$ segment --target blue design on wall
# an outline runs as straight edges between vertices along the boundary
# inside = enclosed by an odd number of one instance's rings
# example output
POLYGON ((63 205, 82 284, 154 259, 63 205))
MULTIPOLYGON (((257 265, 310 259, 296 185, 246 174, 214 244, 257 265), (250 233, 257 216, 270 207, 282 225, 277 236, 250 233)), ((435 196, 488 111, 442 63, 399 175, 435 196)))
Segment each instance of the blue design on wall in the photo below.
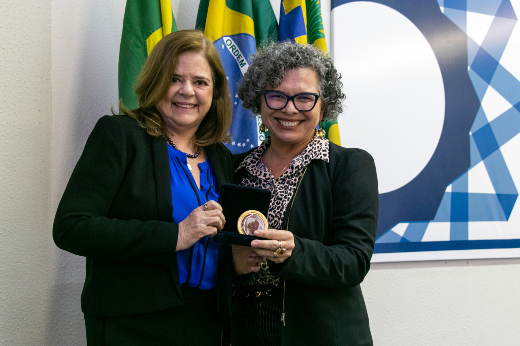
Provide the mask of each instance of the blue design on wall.
MULTIPOLYGON (((438 145, 430 160, 421 173, 406 185, 396 190, 380 195, 380 208, 377 237, 382 235, 386 231, 398 223, 405 221, 424 221, 433 219, 439 206, 446 188, 452 181, 464 173, 470 166, 469 132, 480 105, 478 98, 467 73, 467 54, 466 49, 467 35, 442 14, 435 0, 419 0, 411 1, 382 0, 373 2, 388 6, 404 15, 420 30, 431 46, 439 65, 444 83, 446 99, 446 105, 444 125, 438 145), (438 39, 443 36, 450 40, 438 39)), ((334 1, 333 7, 354 1, 334 1)))
MULTIPOLYGON (((466 1, 462 0, 416 1, 388 0, 372 2, 388 6, 403 14, 419 28, 432 47, 440 66, 445 87, 446 103, 445 123, 439 144, 431 160, 421 173, 410 183, 398 190, 381 195, 380 220, 374 253, 382 253, 507 248, 520 248, 520 239, 497 239, 491 226, 489 236, 476 240, 469 235, 470 223, 508 221, 518 198, 517 190, 501 150, 502 146, 520 133, 520 81, 501 65, 500 61, 517 21, 514 10, 509 0, 466 1), (479 44, 466 34, 468 11, 494 17, 483 41, 479 44), (486 94, 491 88, 512 106, 497 116, 487 114, 481 104, 486 94), (474 171, 485 172, 495 193, 484 193, 472 191, 469 182, 474 171), (446 234, 443 241, 427 241, 424 236, 431 225, 442 227, 446 234)), ((332 1, 332 8, 355 1, 340 1, 332 1)))

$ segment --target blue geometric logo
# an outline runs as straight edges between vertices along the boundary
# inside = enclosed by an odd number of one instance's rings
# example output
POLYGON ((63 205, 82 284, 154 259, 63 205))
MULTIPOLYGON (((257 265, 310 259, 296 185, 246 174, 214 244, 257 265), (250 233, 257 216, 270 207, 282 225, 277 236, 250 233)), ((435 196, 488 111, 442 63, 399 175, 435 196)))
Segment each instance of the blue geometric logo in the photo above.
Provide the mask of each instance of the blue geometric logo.
POLYGON ((415 219, 403 220, 383 233, 376 241, 376 253, 503 248, 511 248, 520 247, 520 239, 511 239, 496 233, 494 227, 489 226, 489 222, 508 222, 518 197, 518 193, 502 150, 503 146, 520 133, 520 81, 511 74, 501 63, 503 55, 517 21, 517 17, 509 0, 485 1, 457 1, 439 0, 438 5, 443 14, 462 31, 467 34, 467 66, 466 70, 479 101, 479 107, 467 138, 470 151, 470 164, 468 169, 448 186, 433 219, 426 219, 419 221, 415 219), (475 227, 479 223, 488 227, 475 227))

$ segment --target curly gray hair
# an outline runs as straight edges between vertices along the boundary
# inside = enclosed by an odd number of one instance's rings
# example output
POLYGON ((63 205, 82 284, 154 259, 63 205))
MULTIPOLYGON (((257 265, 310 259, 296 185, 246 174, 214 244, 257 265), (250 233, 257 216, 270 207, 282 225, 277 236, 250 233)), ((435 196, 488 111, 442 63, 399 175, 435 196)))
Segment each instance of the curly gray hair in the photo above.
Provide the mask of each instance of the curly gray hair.
POLYGON ((272 43, 265 47, 254 56, 251 64, 238 86, 238 95, 242 102, 243 107, 251 110, 255 113, 259 114, 264 90, 268 88, 276 88, 282 83, 288 70, 298 68, 308 68, 317 72, 319 93, 322 101, 324 111, 323 120, 334 120, 342 111, 342 102, 345 98, 342 89, 341 76, 333 65, 332 59, 324 54, 312 45, 293 44, 288 42, 272 43))

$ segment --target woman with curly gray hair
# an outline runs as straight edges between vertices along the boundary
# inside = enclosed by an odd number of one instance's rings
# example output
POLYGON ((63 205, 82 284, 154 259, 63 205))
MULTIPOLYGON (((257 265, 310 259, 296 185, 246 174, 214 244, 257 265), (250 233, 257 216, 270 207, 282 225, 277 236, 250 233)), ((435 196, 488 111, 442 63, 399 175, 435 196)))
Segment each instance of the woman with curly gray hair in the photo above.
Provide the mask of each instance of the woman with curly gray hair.
POLYGON ((326 140, 320 124, 324 119, 335 119, 342 110, 341 77, 333 65, 332 60, 314 47, 285 42, 271 45, 255 56, 238 89, 244 107, 262 115, 261 131, 269 131, 269 137, 258 147, 235 157, 235 183, 270 190, 271 198, 267 218, 270 229, 254 231, 254 235, 266 240, 252 240, 250 248, 234 246, 235 277, 231 327, 231 341, 233 346, 249 345, 372 345, 367 313, 360 286, 369 269, 376 233, 378 209, 378 194, 376 170, 372 157, 364 150, 342 148, 326 140))

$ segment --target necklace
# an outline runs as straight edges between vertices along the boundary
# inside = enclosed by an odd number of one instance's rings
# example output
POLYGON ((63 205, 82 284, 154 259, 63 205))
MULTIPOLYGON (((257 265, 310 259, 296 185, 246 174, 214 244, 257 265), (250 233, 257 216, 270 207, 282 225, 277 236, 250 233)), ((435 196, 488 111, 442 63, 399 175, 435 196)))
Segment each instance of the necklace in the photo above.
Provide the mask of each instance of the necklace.
MULTIPOLYGON (((171 138, 167 135, 166 134, 167 141, 173 148, 181 152, 182 153, 186 154, 187 158, 192 159, 194 159, 198 157, 202 150, 201 146, 200 148, 199 146, 198 149, 196 153, 194 154, 189 154, 184 152, 177 148, 177 146, 172 142, 171 138)), ((190 163, 188 162, 187 161, 187 166, 190 171, 192 170, 192 167, 190 163)))
MULTIPOLYGON (((273 183, 275 179, 283 174, 286 170, 288 166, 288 165, 284 167, 283 168, 275 174, 273 174, 271 168, 269 168, 266 166, 268 168, 269 172, 272 177, 273 183)), ((273 160, 273 154, 271 149, 271 156, 273 160)), ((264 165, 265 167, 265 164, 264 165)))
POLYGON ((287 168, 287 166, 285 167, 277 173, 275 174, 273 174, 271 168, 268 168, 269 172, 271 175, 273 180, 275 179, 283 173, 287 168))

